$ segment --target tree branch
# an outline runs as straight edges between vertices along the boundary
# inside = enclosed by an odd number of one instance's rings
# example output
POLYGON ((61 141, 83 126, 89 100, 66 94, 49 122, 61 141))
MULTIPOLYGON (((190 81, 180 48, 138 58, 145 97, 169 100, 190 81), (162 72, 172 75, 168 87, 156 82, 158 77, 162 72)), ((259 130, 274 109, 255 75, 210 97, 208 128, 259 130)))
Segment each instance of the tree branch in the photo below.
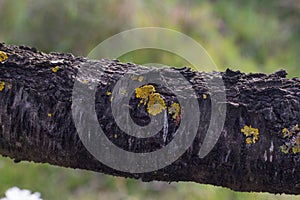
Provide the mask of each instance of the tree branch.
MULTIPOLYGON (((117 145, 131 152, 149 152, 162 148, 174 138, 174 134, 181 124, 184 117, 195 113, 188 113, 183 110, 177 112, 171 109, 171 103, 177 102, 175 93, 158 84, 150 84, 167 105, 157 103, 160 99, 156 101, 158 107, 153 107, 149 104, 151 97, 139 98, 136 91, 131 97, 129 104, 130 115, 135 122, 140 125, 146 125, 152 120, 149 116, 158 113, 166 113, 169 124, 166 137, 164 129, 149 140, 136 138, 125 134, 117 126, 112 114, 111 102, 114 97, 111 93, 118 80, 124 76, 129 70, 133 72, 148 68, 128 63, 124 64, 114 60, 104 60, 94 61, 81 57, 75 57, 70 54, 54 53, 46 54, 29 47, 6 45, 2 43, 0 47, 0 97, 0 154, 11 157, 16 161, 25 160, 52 164, 67 167, 85 169, 112 175, 140 179, 147 181, 157 180, 166 181, 191 181, 227 187, 239 191, 263 191, 274 193, 300 194, 300 155, 299 151, 300 141, 299 117, 300 103, 300 82, 299 78, 287 79, 286 72, 282 70, 270 75, 260 74, 246 74, 236 71, 227 70, 222 73, 215 73, 194 72, 187 68, 177 69, 170 68, 165 70, 178 72, 184 76, 194 88, 199 106, 199 128, 190 148, 173 163, 161 169, 150 172, 140 173, 122 172, 105 165, 98 161, 85 147, 77 132, 72 112, 72 93, 77 74, 84 65, 94 65, 101 66, 101 74, 98 78, 90 74, 97 74, 99 69, 91 67, 79 82, 83 86, 93 82, 97 82, 97 90, 95 96, 95 108, 99 122, 107 137, 117 145), (226 89, 226 102, 217 102, 227 107, 224 127, 214 147, 204 158, 200 158, 199 152, 209 126, 212 106, 212 92, 208 87, 205 80, 214 79, 217 75, 221 75, 226 89)), ((85 119, 84 108, 76 108, 77 115, 85 119)), ((143 77, 132 77, 133 81, 142 81, 143 77)), ((84 94, 77 93, 77 97, 84 99, 84 94)), ((216 85, 213 92, 220 90, 216 85)), ((179 92, 185 88, 178 88, 179 92)))

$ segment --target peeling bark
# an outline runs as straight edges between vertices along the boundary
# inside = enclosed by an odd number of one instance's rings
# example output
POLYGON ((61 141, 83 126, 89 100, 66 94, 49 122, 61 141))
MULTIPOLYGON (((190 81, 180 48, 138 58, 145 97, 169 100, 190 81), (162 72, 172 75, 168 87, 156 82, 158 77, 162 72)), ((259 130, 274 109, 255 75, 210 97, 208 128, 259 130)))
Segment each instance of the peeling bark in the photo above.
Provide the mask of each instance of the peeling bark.
MULTIPOLYGON (((300 122, 299 112, 300 108, 300 82, 298 78, 288 79, 284 70, 267 75, 261 73, 249 74, 229 70, 219 73, 194 72, 187 68, 177 69, 169 68, 181 73, 192 85, 197 95, 200 113, 200 120, 199 129, 191 147, 178 159, 170 165, 162 169, 145 173, 131 173, 118 171, 103 164, 93 157, 85 148, 77 133, 71 111, 72 103, 72 91, 76 76, 80 67, 89 63, 95 63, 103 67, 103 74, 96 81, 87 75, 83 82, 97 81, 96 106, 95 110, 100 123, 110 140, 116 139, 114 143, 128 151, 137 152, 144 152, 151 151, 161 148, 172 140, 173 134, 180 124, 175 121, 169 125, 167 139, 162 139, 163 134, 158 134, 150 140, 134 140, 133 145, 129 143, 130 137, 117 128, 111 113, 109 92, 113 89, 114 84, 129 70, 134 71, 143 67, 129 63, 125 64, 115 60, 106 60, 92 61, 82 57, 75 57, 70 54, 54 53, 46 54, 29 47, 7 45, 0 43, 0 50, 7 54, 9 58, 0 62, 0 80, 3 88, 0 92, 0 154, 7 156, 17 161, 25 160, 50 164, 67 167, 85 169, 112 175, 140 179, 144 181, 158 180, 171 182, 176 181, 190 181, 227 187, 237 191, 262 191, 274 193, 300 194, 300 153, 296 151, 299 144, 300 131, 297 126, 300 122), (199 158, 198 153, 204 138, 203 134, 208 128, 211 107, 210 94, 203 77, 212 78, 217 74, 222 76, 226 90, 226 103, 227 108, 225 123, 220 137, 211 152, 203 158, 199 158), (258 129, 258 140, 254 143, 250 141, 253 137, 250 130, 248 137, 240 130, 247 126, 258 129), (119 131, 116 137, 113 131, 119 131)), ((133 97, 130 102, 132 118, 140 125, 147 124, 149 119, 145 106, 138 106, 140 100, 133 97)), ((157 92, 163 96, 166 101, 175 102, 176 98, 170 90, 156 85, 157 92)), ((91 68, 89 73, 96 73, 96 69, 91 68)), ((168 114, 168 121, 172 119, 168 114)), ((77 112, 83 113, 84 109, 77 112)))

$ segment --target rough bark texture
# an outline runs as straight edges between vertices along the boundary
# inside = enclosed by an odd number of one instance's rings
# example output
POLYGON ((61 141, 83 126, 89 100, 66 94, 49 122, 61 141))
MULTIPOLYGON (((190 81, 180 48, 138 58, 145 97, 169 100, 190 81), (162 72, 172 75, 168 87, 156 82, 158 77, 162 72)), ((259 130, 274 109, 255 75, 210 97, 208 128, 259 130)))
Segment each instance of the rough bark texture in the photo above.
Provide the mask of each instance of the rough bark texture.
MULTIPOLYGON (((118 171, 106 166, 98 161, 86 150, 77 133, 71 111, 72 101, 72 90, 76 75, 80 66, 90 62, 95 62, 103 66, 104 74, 97 80, 99 92, 95 95, 103 97, 96 99, 96 109, 99 120, 105 130, 109 131, 117 131, 115 125, 111 120, 110 101, 106 94, 113 86, 129 69, 133 71, 141 67, 130 63, 123 64, 115 60, 92 61, 81 57, 75 57, 70 54, 52 53, 46 54, 29 47, 6 45, 2 43, 0 49, 8 55, 8 59, 0 63, 0 77, 3 87, 0 93, 0 154, 8 156, 16 161, 25 160, 52 164, 60 166, 90 170, 118 176, 140 179, 144 181, 158 180, 165 181, 191 181, 227 187, 239 191, 263 191, 274 193, 300 194, 300 153, 296 151, 299 144, 299 130, 297 126, 300 121, 299 115, 300 107, 300 82, 299 78, 287 79, 285 71, 282 70, 270 75, 260 74, 246 74, 236 71, 227 70, 221 74, 226 88, 226 99, 227 110, 225 124, 221 135, 212 151, 205 157, 201 159, 197 155, 203 139, 202 133, 207 129, 210 110, 210 96, 202 77, 213 77, 214 73, 193 72, 187 68, 169 70, 178 70, 193 86, 198 96, 199 106, 201 113, 199 131, 192 145, 180 158, 170 165, 157 171, 145 173, 130 173, 118 171), (246 137, 241 131, 247 125, 259 129, 258 139, 255 143, 247 144, 246 137), (58 71, 52 70, 59 65, 58 71), (203 98, 203 94, 207 94, 207 98, 203 98)), ((129 138, 120 131, 116 144, 135 152, 152 150, 160 148, 172 139, 172 134, 168 136, 168 140, 162 142, 159 134, 149 141, 143 140, 134 140, 134 145, 128 145, 129 138)), ((143 106, 136 106, 137 99, 133 98, 131 103, 133 108, 131 112, 137 123, 146 124, 148 119, 143 106)), ((171 91, 161 88, 157 85, 158 91, 168 100, 175 98, 171 91)), ((169 132, 174 131, 179 124, 174 123, 169 126, 169 132)), ((106 134, 112 140, 117 137, 106 134)), ((87 75, 85 82, 91 81, 87 75)))

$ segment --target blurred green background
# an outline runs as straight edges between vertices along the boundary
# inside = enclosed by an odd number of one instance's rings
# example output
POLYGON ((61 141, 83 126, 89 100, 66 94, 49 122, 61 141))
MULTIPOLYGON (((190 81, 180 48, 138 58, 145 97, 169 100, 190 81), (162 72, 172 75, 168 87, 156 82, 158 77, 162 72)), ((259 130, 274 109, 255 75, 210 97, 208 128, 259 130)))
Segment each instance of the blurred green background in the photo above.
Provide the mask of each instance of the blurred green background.
MULTIPOLYGON (((0 0, 0 40, 10 44, 34 46, 40 50, 47 52, 55 51, 62 52, 70 52, 78 56, 86 56, 97 44, 111 36, 125 30, 138 27, 155 26, 168 28, 182 32, 196 40, 208 51, 220 70, 228 68, 238 69, 244 72, 261 72, 270 73, 282 68, 286 69, 291 77, 300 76, 300 72, 297 68, 300 62, 300 0, 275 0, 271 1, 251 0, 240 1, 236 0, 219 1, 215 0, 206 1, 152 0, 144 1, 122 0, 99 1, 85 0, 53 0, 49 1, 43 0, 38 1, 28 0, 0 0)), ((36 164, 25 162, 16 164, 7 158, 0 158, 0 197, 4 196, 4 192, 10 187, 15 186, 41 192, 44 199, 54 200, 69 199, 75 200, 92 199, 174 199, 203 200, 226 199, 230 200, 247 199, 262 199, 266 200, 277 199, 300 199, 300 197, 287 195, 273 195, 265 193, 247 193, 235 192, 225 188, 189 183, 170 184, 161 182, 143 183, 139 181, 108 176, 91 172, 56 167, 45 164, 36 164)), ((121 57, 121 61, 141 64, 146 63, 162 63, 168 65, 179 66, 188 65, 185 61, 167 52, 148 49, 131 52, 121 57)))

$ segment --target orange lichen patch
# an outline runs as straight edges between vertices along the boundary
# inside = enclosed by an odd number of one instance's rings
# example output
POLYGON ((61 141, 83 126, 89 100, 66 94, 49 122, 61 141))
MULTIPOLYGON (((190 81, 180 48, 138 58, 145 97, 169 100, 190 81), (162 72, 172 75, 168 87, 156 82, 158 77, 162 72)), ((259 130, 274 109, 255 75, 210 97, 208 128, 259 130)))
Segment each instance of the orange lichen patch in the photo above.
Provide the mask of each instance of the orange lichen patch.
POLYGON ((6 53, 2 51, 0 51, 0 62, 2 62, 8 59, 8 57, 6 53))
POLYGON ((248 144, 256 143, 258 141, 259 137, 258 138, 259 132, 257 128, 253 128, 250 124, 250 126, 245 125, 243 129, 241 129, 241 131, 246 137, 245 142, 248 144))
POLYGON ((294 154, 300 153, 300 129, 297 123, 296 125, 289 129, 287 128, 283 128, 282 131, 282 138, 284 139, 284 143, 280 148, 283 153, 287 154, 290 152, 292 152, 294 154))
POLYGON ((167 108, 164 100, 159 93, 155 93, 156 91, 154 86, 152 85, 146 85, 135 89, 136 98, 142 99, 140 101, 140 106, 141 104, 146 105, 147 103, 147 109, 148 113, 155 116, 156 115, 160 113, 167 108))
POLYGON ((0 83, 0 92, 4 90, 3 89, 5 88, 5 83, 6 82, 2 81, 0 83))
POLYGON ((54 67, 52 68, 52 72, 55 73, 59 70, 59 66, 54 67))
POLYGON ((180 112, 180 107, 179 103, 174 102, 171 104, 171 108, 170 106, 168 113, 171 114, 173 119, 177 119, 178 116, 180 112))

